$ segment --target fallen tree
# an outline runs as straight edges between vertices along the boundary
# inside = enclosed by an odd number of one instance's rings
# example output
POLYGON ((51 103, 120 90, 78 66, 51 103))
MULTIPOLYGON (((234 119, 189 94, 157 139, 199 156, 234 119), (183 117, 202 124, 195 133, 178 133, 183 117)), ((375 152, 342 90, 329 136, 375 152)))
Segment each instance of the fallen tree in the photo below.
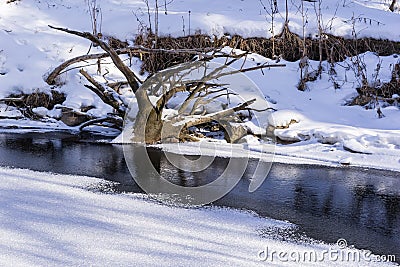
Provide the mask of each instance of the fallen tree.
MULTIPOLYGON (((242 102, 231 108, 222 105, 220 110, 209 112, 204 109, 206 105, 223 97, 229 98, 235 94, 226 83, 221 83, 217 80, 239 73, 274 67, 282 67, 284 64, 261 64, 257 66, 245 68, 243 63, 239 69, 234 70, 228 67, 242 59, 245 63, 249 53, 245 52, 240 54, 222 53, 220 49, 206 49, 200 50, 192 49, 184 51, 162 50, 171 53, 186 53, 199 56, 195 62, 174 67, 172 71, 164 72, 154 80, 154 76, 149 83, 142 82, 134 72, 118 57, 122 53, 156 53, 161 49, 127 48, 119 50, 114 49, 105 41, 89 32, 81 32, 49 25, 50 28, 87 39, 103 49, 105 53, 90 55, 86 55, 69 60, 62 64, 49 74, 46 80, 48 84, 54 84, 56 78, 63 69, 79 61, 109 57, 115 66, 119 69, 126 79, 126 83, 135 95, 139 111, 135 114, 134 129, 135 134, 132 141, 146 143, 153 143, 170 139, 185 140, 195 140, 189 133, 189 128, 194 127, 214 121, 223 121, 222 125, 226 128, 232 123, 241 122, 243 115, 238 113, 245 110, 249 112, 253 109, 249 106, 254 103, 253 99, 242 102), (170 100, 178 94, 185 96, 176 108, 174 116, 166 116, 164 113, 170 100), (215 68, 210 68, 209 61, 216 57, 226 57, 225 63, 215 68), (191 73, 200 68, 204 71, 201 77, 192 78, 191 73), (150 96, 155 96, 156 100, 150 100, 150 96), (176 76, 177 71, 183 74, 176 76)), ((98 82, 81 68, 81 73, 91 85, 85 85, 103 100, 102 101, 114 108, 117 115, 121 117, 125 116, 128 105, 112 87, 109 83, 102 84, 98 82)), ((92 120, 97 123, 102 120, 92 120)), ((84 127, 88 126, 87 122, 84 127)))

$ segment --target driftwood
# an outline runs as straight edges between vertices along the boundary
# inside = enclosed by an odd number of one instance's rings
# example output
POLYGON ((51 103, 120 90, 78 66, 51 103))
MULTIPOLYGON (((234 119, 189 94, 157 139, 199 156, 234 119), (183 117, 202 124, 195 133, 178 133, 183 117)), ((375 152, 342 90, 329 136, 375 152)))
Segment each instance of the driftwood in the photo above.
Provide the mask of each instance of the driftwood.
MULTIPOLYGON (((139 110, 136 116, 134 128, 136 142, 155 143, 168 136, 182 140, 193 140, 188 134, 188 128, 216 121, 225 121, 227 125, 238 118, 235 113, 242 110, 251 110, 249 106, 254 103, 255 99, 247 101, 235 107, 209 114, 197 115, 189 115, 200 105, 224 95, 228 96, 233 93, 228 91, 224 84, 216 84, 210 81, 215 81, 222 77, 265 68, 286 66, 282 64, 262 64, 254 67, 244 68, 244 62, 239 70, 224 70, 229 66, 241 59, 245 62, 249 53, 235 54, 221 53, 220 49, 213 49, 211 54, 206 54, 204 49, 200 50, 194 49, 176 50, 133 48, 113 49, 110 45, 91 33, 71 30, 64 28, 49 26, 53 29, 84 38, 102 48, 107 53, 78 57, 62 64, 47 77, 47 83, 53 83, 57 74, 70 65, 83 60, 96 59, 108 56, 126 78, 125 84, 129 85, 136 97, 139 110), (152 89, 143 85, 143 83, 138 77, 118 56, 123 53, 154 53, 159 51, 171 53, 188 53, 202 55, 199 61, 177 67, 169 72, 164 72, 155 79, 152 89), (187 92, 188 96, 180 105, 177 111, 178 115, 165 121, 162 117, 163 111, 169 100, 179 92, 187 92), (197 70, 202 66, 211 71, 199 80, 184 81, 184 75, 190 75, 191 71, 197 70), (224 65, 209 69, 207 62, 215 57, 225 57, 226 61, 224 65), (149 93, 160 97, 154 105, 149 98, 149 93), (194 107, 188 115, 188 107, 194 102, 194 107), (168 90, 164 89, 166 84, 168 84, 168 90)), ((106 103, 116 109, 119 116, 123 118, 126 108, 118 93, 109 86, 120 86, 116 84, 100 84, 83 69, 79 71, 92 85, 84 85, 94 92, 106 103)), ((106 118, 101 118, 82 124, 81 129, 92 123, 106 122, 106 118)))

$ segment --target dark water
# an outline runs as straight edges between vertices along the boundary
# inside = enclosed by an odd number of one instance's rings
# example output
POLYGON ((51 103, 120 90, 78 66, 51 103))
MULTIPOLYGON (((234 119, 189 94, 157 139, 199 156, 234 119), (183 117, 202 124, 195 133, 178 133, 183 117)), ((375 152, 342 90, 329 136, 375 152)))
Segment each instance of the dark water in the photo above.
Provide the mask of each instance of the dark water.
MULTIPOLYGON (((245 174, 233 191, 213 204, 223 206, 253 210, 262 216, 289 221, 299 226, 299 230, 310 237, 332 243, 341 238, 345 238, 349 244, 364 249, 368 249, 377 254, 385 255, 390 254, 396 255, 397 263, 400 259, 400 174, 395 172, 347 167, 336 168, 306 165, 291 165, 274 163, 271 171, 261 187, 253 193, 248 193, 248 186, 255 163, 251 161, 245 174)), ((60 173, 94 176, 121 183, 115 188, 120 191, 143 192, 132 179, 124 160, 122 146, 98 143, 94 142, 98 138, 56 133, 44 134, 0 134, 0 165, 60 173)), ((218 159, 206 170, 196 174, 181 172, 170 165, 163 154, 156 150, 149 149, 153 163, 173 182, 187 186, 196 186, 207 183, 225 168, 228 159, 218 159)))

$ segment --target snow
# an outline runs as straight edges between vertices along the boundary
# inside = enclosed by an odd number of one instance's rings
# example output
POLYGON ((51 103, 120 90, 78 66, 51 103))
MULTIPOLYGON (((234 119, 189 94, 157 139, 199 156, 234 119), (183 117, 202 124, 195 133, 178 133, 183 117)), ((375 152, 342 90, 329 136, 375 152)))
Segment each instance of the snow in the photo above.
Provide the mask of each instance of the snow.
POLYGON ((288 128, 290 124, 294 123, 298 123, 303 119, 303 115, 298 112, 291 110, 280 110, 268 115, 268 124, 274 127, 281 127, 288 128))
MULTIPOLYGON (((374 262, 374 256, 370 252, 347 248, 342 250, 335 244, 326 244, 315 241, 304 243, 298 243, 291 241, 280 241, 267 235, 259 236, 266 228, 285 232, 296 226, 287 222, 258 217, 255 213, 222 208, 211 207, 197 208, 186 208, 161 205, 140 194, 119 194, 107 193, 112 184, 96 178, 45 173, 21 169, 13 169, 0 167, 0 246, 0 266, 81 266, 116 266, 211 266, 231 265, 236 266, 257 266, 261 263, 282 266, 297 266, 299 262, 279 260, 276 254, 273 261, 259 262, 264 256, 263 250, 301 254, 313 252, 318 254, 320 259, 325 251, 358 252, 362 262, 352 261, 346 262, 346 266, 385 266, 382 262, 374 262), (362 257, 369 254, 368 258, 362 257)), ((330 266, 335 263, 328 258, 324 261, 309 262, 317 266, 330 266)))
MULTIPOLYGON (((271 36, 271 28, 270 17, 259 2, 255 2, 249 6, 248 2, 241 0, 229 0, 214 2, 210 5, 201 0, 184 0, 180 1, 173 1, 165 7, 164 3, 160 3, 159 22, 159 31, 161 35, 179 36, 197 32, 220 36, 227 34, 233 35, 238 34, 248 38, 257 36, 267 37, 271 36)), ((323 18, 323 26, 327 32, 335 35, 352 37, 352 17, 356 18, 355 25, 359 37, 369 36, 379 38, 385 38, 393 40, 400 40, 400 31, 392 26, 398 22, 398 13, 393 13, 388 10, 390 3, 386 1, 367 1, 363 0, 347 1, 322 1, 321 11, 323 18)), ((59 0, 51 4, 40 1, 33 1, 11 5, 2 4, 8 13, 13 15, 4 16, 6 20, 15 21, 16 15, 20 16, 27 11, 32 15, 31 19, 36 22, 34 29, 40 32, 46 29, 47 24, 62 23, 66 21, 70 28, 81 30, 91 29, 90 19, 85 2, 78 0, 71 0, 67 1, 59 0), (74 19, 69 19, 60 15, 75 14, 74 19), (51 15, 46 11, 51 10, 51 15), (16 7, 20 9, 19 13, 16 7)), ((101 9, 102 21, 101 29, 105 35, 116 35, 122 39, 131 39, 140 27, 137 17, 143 23, 148 24, 148 18, 147 9, 144 1, 119 0, 115 1, 103 1, 97 0, 98 5, 101 9)), ((299 3, 289 1, 289 26, 291 31, 302 34, 302 18, 299 8, 299 3)), ((315 35, 318 31, 317 22, 313 19, 315 15, 314 4, 306 1, 304 9, 308 19, 306 35, 315 35)), ((275 34, 279 32, 284 24, 285 2, 281 0, 278 4, 279 13, 275 17, 275 34)), ((152 26, 154 31, 154 4, 150 0, 150 7, 152 26)), ((262 2, 269 8, 269 2, 265 0, 262 2)), ((31 31, 29 27, 24 25, 24 30, 31 31)))
POLYGON ((250 138, 249 143, 233 144, 229 144, 216 140, 210 142, 206 140, 196 143, 165 144, 153 145, 168 152, 189 155, 197 155, 201 145, 201 154, 207 156, 232 157, 230 156, 257 159, 267 162, 273 162, 291 164, 299 164, 320 165, 334 167, 338 167, 342 165, 342 161, 347 158, 352 158, 351 166, 390 170, 393 171, 400 171, 400 158, 398 150, 388 151, 382 148, 381 153, 363 154, 365 153, 352 153, 346 150, 341 143, 329 144, 323 144, 313 141, 305 141, 288 145, 277 145, 266 143, 254 142, 255 138, 250 138))
MULTIPOLYGON (((287 66, 246 73, 247 77, 253 81, 268 102, 278 112, 258 114, 258 123, 246 121, 246 127, 257 134, 263 134, 268 125, 286 129, 275 129, 274 133, 280 140, 300 142, 289 145, 277 145, 274 151, 287 160, 313 163, 336 164, 344 158, 352 156, 352 165, 400 170, 399 120, 400 116, 398 103, 392 106, 380 106, 385 117, 378 120, 377 107, 366 108, 346 105, 357 93, 355 88, 361 83, 351 66, 354 59, 348 58, 335 64, 336 75, 330 76, 326 73, 329 68, 328 62, 323 62, 324 71, 320 79, 307 83, 307 91, 301 92, 296 89, 299 79, 299 62, 280 61, 287 66), (334 88, 333 81, 340 85, 339 89, 334 88)), ((7 5, 5 0, 0 3, 0 99, 14 94, 40 92, 49 92, 51 88, 42 79, 51 70, 66 60, 84 54, 102 52, 100 48, 91 47, 89 41, 50 29, 51 25, 86 31, 92 30, 87 1, 77 0, 35 1, 17 1, 7 5)), ((203 0, 181 0, 160 6, 159 31, 161 35, 181 36, 199 32, 216 36, 240 34, 244 37, 271 37, 271 19, 259 1, 250 3, 242 0, 223 0, 209 4, 203 0)), ((390 3, 386 1, 370 1, 360 0, 348 1, 322 1, 323 29, 330 34, 351 38, 354 29, 359 37, 372 37, 400 41, 400 28, 393 26, 398 24, 400 13, 388 11, 390 3)), ((82 66, 102 84, 105 76, 111 82, 124 80, 122 74, 111 64, 109 59, 105 59, 101 74, 97 74, 97 66, 84 63, 73 65, 73 69, 59 76, 62 86, 57 89, 66 94, 67 98, 63 104, 78 111, 83 108, 93 106, 87 114, 94 117, 102 117, 113 110, 107 106, 92 92, 84 87, 85 81, 78 71, 82 66)), ((98 1, 102 19, 101 30, 104 36, 115 36, 132 44, 140 25, 136 18, 146 23, 148 19, 147 8, 143 1, 120 0, 116 1, 98 1)), ((41 106, 33 111, 41 116, 46 115, 50 118, 42 123, 19 118, 23 115, 17 109, 0 104, 1 127, 5 128, 16 127, 34 130, 77 130, 55 120, 61 116, 59 106, 47 112, 41 106)), ((393 65, 399 62, 399 55, 381 56, 368 52, 357 56, 366 64, 365 73, 371 85, 389 81, 393 65), (381 67, 377 76, 375 70, 379 62, 381 67)), ((292 32, 302 35, 302 17, 296 1, 289 1, 289 27, 292 32)), ((315 37, 318 31, 313 2, 304 2, 307 16, 306 35, 315 37)), ((263 151, 262 147, 269 146, 258 139, 247 137, 242 141, 249 143, 244 148, 248 152, 263 151)), ((278 9, 280 13, 276 15, 274 33, 278 34, 284 23, 285 1, 278 1, 278 9)), ((272 64, 276 61, 252 54, 243 66, 248 67, 267 62, 272 64)), ((137 74, 140 69, 140 60, 133 58, 131 67, 137 74)), ((242 99, 250 99, 256 92, 241 90, 242 99)), ((132 93, 125 92, 123 102, 134 101, 132 93)), ((310 71, 318 69, 318 62, 310 61, 310 71)), ((154 6, 150 5, 151 21, 154 28, 154 6)), ((232 67, 240 68, 243 62, 237 62, 232 67)), ((129 61, 128 56, 121 56, 122 60, 129 61)), ((166 116, 174 113, 164 110, 166 116)), ((223 58, 213 62, 223 63, 223 58)), ((268 10, 268 1, 263 1, 268 10)), ((144 80, 147 74, 139 77, 144 80)), ((180 102, 178 97, 172 101, 180 102)), ((114 142, 123 142, 121 138, 114 142)))
MULTIPOLYGON (((274 148, 270 142, 247 137, 241 140, 241 144, 231 146, 222 141, 216 141, 218 145, 217 151, 213 151, 213 145, 208 150, 201 150, 205 155, 227 157, 234 155, 238 157, 248 156, 261 159, 287 163, 316 164, 334 166, 340 166, 344 162, 348 165, 385 169, 400 171, 400 126, 398 122, 400 118, 399 106, 382 106, 381 110, 385 114, 384 118, 378 119, 376 108, 367 109, 359 106, 350 106, 346 104, 354 93, 354 86, 357 82, 354 72, 337 66, 338 72, 335 79, 344 83, 340 89, 334 89, 328 77, 323 77, 309 84, 309 89, 304 92, 298 91, 296 87, 299 75, 298 62, 288 62, 284 61, 286 68, 274 68, 264 71, 264 76, 256 72, 246 73, 264 95, 270 106, 278 110, 274 112, 257 112, 257 121, 251 121, 244 123, 247 128, 258 134, 265 134, 268 126, 274 127, 273 134, 281 140, 296 143, 288 145, 277 144, 274 148), (351 157, 351 161, 345 160, 351 157)), ((374 81, 372 63, 381 62, 382 67, 379 78, 383 82, 390 80, 391 66, 399 60, 397 56, 380 57, 373 53, 368 52, 360 55, 368 64, 367 71, 370 82, 374 81)), ((189 144, 169 145, 158 145, 169 152, 192 155, 196 151, 197 144, 189 144)), ((248 67, 272 61, 259 55, 250 54, 244 66, 248 67)), ((317 69, 317 62, 311 61, 311 67, 317 69)), ((240 67, 244 62, 237 62, 236 65, 240 67)), ((347 64, 342 62, 338 66, 347 64)), ((208 142, 204 140, 201 145, 208 142)))
MULTIPOLYGON (((86 0, 60 0, 51 2, 36 1, 20 1, 8 4, 4 1, 0 3, 0 38, 1 42, 0 57, 1 86, 0 97, 18 91, 29 92, 37 88, 43 90, 48 87, 44 82, 42 76, 60 63, 75 56, 88 53, 90 43, 83 39, 50 29, 47 25, 66 27, 73 29, 91 31, 91 21, 86 0)), ((245 37, 270 37, 270 19, 259 2, 250 4, 241 0, 220 1, 209 6, 200 0, 173 1, 166 7, 160 7, 160 33, 164 35, 183 36, 182 15, 185 20, 186 35, 189 30, 188 11, 191 10, 191 34, 197 30, 209 35, 239 34, 245 37)), ((368 23, 356 21, 356 30, 360 32, 359 37, 369 36, 400 41, 400 28, 391 26, 398 24, 399 14, 388 11, 389 4, 384 5, 369 1, 323 1, 322 12, 327 25, 333 17, 333 27, 327 27, 327 32, 340 36, 351 37, 352 27, 348 21, 353 17, 367 17, 368 23), (373 20, 370 26, 369 19, 373 20)), ((132 42, 138 26, 134 13, 143 21, 148 21, 144 2, 127 0, 111 1, 102 1, 97 1, 101 12, 102 20, 101 29, 104 35, 110 35, 132 42)), ((87 90, 79 90, 75 88, 82 83, 76 71, 61 76, 61 79, 67 82, 63 89, 79 98, 70 101, 78 104, 87 101, 86 105, 104 106, 93 98, 93 94, 87 90)), ((290 30, 301 35, 302 18, 295 3, 289 3, 290 30)), ((313 3, 305 2, 308 19, 307 34, 314 35, 318 33, 313 3)), ((121 74, 113 67, 108 65, 109 78, 121 79, 121 74)), ((283 16, 277 15, 275 19, 277 34, 283 24, 283 16)), ((278 10, 283 13, 285 9, 284 2, 279 2, 278 10)), ((94 53, 102 50, 93 47, 89 50, 94 53)), ((96 65, 88 69, 95 74, 96 65)))
POLYGON ((38 108, 33 108, 32 111, 33 112, 39 116, 42 117, 48 116, 47 115, 49 111, 47 108, 43 107, 36 107, 38 108))
POLYGON ((7 105, 3 104, 0 104, 0 118, 15 118, 17 119, 23 117, 21 112, 15 107, 11 107, 7 105))
MULTIPOLYGON (((270 250, 306 252, 310 250, 321 252, 338 247, 322 243, 302 244, 281 241, 259 235, 260 230, 271 227, 287 230, 295 225, 260 217, 253 213, 213 207, 193 209, 165 206, 153 202, 146 196, 135 194, 101 194, 96 188, 113 187, 106 182, 93 178, 51 174, 16 169, 0 168, 0 265, 30 266, 101 265, 165 265, 192 266, 219 265, 248 266, 259 265, 258 253, 267 246, 270 250)), ((296 89, 300 77, 299 62, 280 61, 287 67, 245 73, 260 91, 241 89, 241 99, 264 98, 277 112, 258 113, 258 121, 247 121, 245 126, 256 134, 264 134, 268 126, 276 127, 274 134, 281 140, 298 142, 286 145, 272 143, 252 136, 243 137, 240 144, 232 145, 220 140, 203 140, 199 143, 171 144, 156 145, 167 151, 191 155, 200 153, 212 156, 247 156, 265 161, 336 166, 351 165, 400 171, 400 114, 398 105, 380 107, 385 117, 378 120, 376 107, 366 108, 346 105, 355 94, 360 81, 351 67, 353 58, 335 64, 336 76, 326 75, 329 65, 323 62, 325 72, 302 93, 296 89), (341 86, 334 89, 333 81, 341 86)), ((23 0, 8 4, 4 1, 0 2, 0 98, 23 93, 42 92, 49 93, 52 88, 44 82, 44 78, 52 69, 68 59, 88 53, 103 52, 83 39, 50 29, 50 25, 85 31, 92 31, 87 1, 80 0, 32 1, 23 0)), ((268 37, 272 35, 270 18, 258 1, 226 0, 208 2, 203 0, 175 0, 166 7, 160 6, 160 35, 180 36, 197 33, 220 36, 238 34, 244 37, 268 37)), ((322 1, 323 26, 327 33, 352 38, 354 29, 359 37, 372 37, 400 41, 399 13, 388 11, 389 1, 341 1, 322 1)), ((62 105, 79 110, 86 107, 95 107, 87 113, 94 117, 104 116, 113 110, 83 86, 87 83, 78 72, 82 66, 102 84, 105 76, 111 82, 124 80, 123 76, 111 63, 109 59, 103 59, 104 66, 99 74, 96 66, 84 62, 59 76, 61 86, 56 88, 68 96, 62 105)), ((122 0, 106 1, 98 0, 102 18, 101 29, 104 36, 115 36, 132 44, 136 33, 141 28, 137 19, 148 22, 146 7, 143 1, 122 0)), ((57 130, 77 132, 78 127, 69 127, 57 120, 61 115, 60 105, 48 111, 44 106, 31 110, 38 115, 50 117, 39 122, 23 118, 19 109, 0 103, 0 126, 7 132, 35 131, 44 132, 57 130)), ((399 62, 399 55, 381 56, 368 52, 358 56, 366 65, 365 73, 371 85, 389 81, 393 65, 399 62), (375 70, 379 62, 381 67, 377 76, 375 70)), ((302 17, 295 1, 289 1, 289 27, 292 32, 302 35, 302 17)), ((313 3, 304 2, 307 15, 306 35, 315 37, 318 31, 313 3)), ((246 62, 235 62, 233 68, 247 67, 274 61, 252 53, 246 62)), ((275 17, 274 34, 280 33, 284 22, 284 1, 278 1, 280 14, 275 17)), ((133 58, 131 68, 139 74, 141 61, 133 58)), ((125 91, 123 102, 134 101, 132 93, 125 91)), ((274 261, 276 265, 297 265, 298 263, 274 261)), ((115 132, 91 127, 95 130, 115 136, 115 132)), ((317 69, 318 62, 310 61, 310 70, 317 69)), ((317 266, 332 266, 332 262, 318 262, 317 266)), ((164 117, 174 114, 174 110, 164 110, 164 117)), ((373 265, 373 262, 362 262, 363 266, 373 265)), ((209 105, 214 112, 221 108, 209 105)), ((123 142, 121 135, 114 142, 123 142)), ((150 6, 153 21, 154 6, 150 6)), ((215 63, 223 63, 223 59, 216 59, 215 63)), ((120 56, 128 63, 128 56, 120 56)), ((236 80, 239 89, 241 80, 236 80)), ((139 78, 146 79, 146 73, 139 78)))

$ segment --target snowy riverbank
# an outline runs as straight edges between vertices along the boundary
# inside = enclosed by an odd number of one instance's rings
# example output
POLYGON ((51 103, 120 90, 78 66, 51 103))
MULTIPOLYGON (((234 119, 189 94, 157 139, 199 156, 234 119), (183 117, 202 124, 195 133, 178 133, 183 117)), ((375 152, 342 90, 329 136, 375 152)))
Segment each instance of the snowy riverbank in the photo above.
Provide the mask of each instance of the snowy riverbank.
MULTIPOLYGON (((331 76, 324 71, 320 79, 308 83, 308 89, 303 92, 296 90, 300 75, 299 62, 281 61, 286 67, 246 73, 264 95, 270 106, 278 110, 274 116, 274 126, 287 126, 292 120, 297 122, 284 129, 276 129, 274 134, 282 140, 299 142, 289 145, 277 145, 275 149, 275 160, 281 162, 336 165, 341 164, 396 170, 400 171, 400 119, 399 104, 379 106, 385 117, 378 118, 376 106, 366 110, 363 106, 346 106, 357 94, 356 89, 360 81, 351 65, 351 58, 335 64, 336 75, 331 76)), ((38 92, 49 92, 52 88, 44 82, 43 77, 50 70, 66 60, 88 53, 90 43, 85 40, 49 29, 48 24, 80 30, 91 31, 90 17, 87 5, 81 0, 58 0, 51 4, 46 1, 17 1, 10 4, 0 2, 0 99, 15 94, 38 92)), ((191 13, 191 28, 210 35, 239 34, 245 37, 270 37, 270 20, 260 3, 250 4, 236 0, 204 5, 203 1, 174 1, 160 12, 160 34, 178 36, 189 34, 182 31, 182 15, 188 32, 189 9, 191 13)), ((329 34, 351 38, 353 29, 351 19, 358 18, 354 25, 359 37, 372 37, 400 41, 400 30, 394 26, 399 19, 399 13, 387 11, 389 4, 384 1, 323 1, 322 11, 329 34)), ((102 14, 102 32, 106 35, 112 35, 132 43, 138 24, 133 12, 142 20, 147 21, 146 7, 142 1, 98 1, 102 14)), ((112 107, 106 105, 92 92, 84 87, 85 82, 75 66, 61 75, 61 87, 53 88, 66 94, 66 99, 61 105, 76 110, 88 109, 87 114, 93 117, 100 117, 112 111, 112 107)), ((43 117, 42 122, 21 118, 22 114, 14 107, 0 103, 0 127, 5 127, 7 131, 18 132, 18 128, 35 131, 63 130, 77 132, 78 127, 69 127, 60 121, 60 104, 49 111, 42 107, 36 110, 38 116, 43 117)), ((365 73, 369 82, 389 82, 394 65, 399 62, 399 55, 381 56, 369 52, 359 56, 365 64, 365 73), (376 71, 379 63, 380 69, 376 71)), ((255 157, 265 157, 259 151, 267 149, 269 145, 250 138, 248 145, 236 145, 235 149, 241 150, 255 157)), ((290 31, 302 34, 302 17, 294 3, 289 3, 290 31)), ((308 15, 307 34, 314 36, 317 32, 313 3, 304 3, 308 15)), ((104 70, 109 81, 119 81, 125 78, 109 63, 104 70)), ((270 59, 254 54, 249 56, 245 66, 251 66, 267 62, 275 63, 270 59)), ((96 74, 98 66, 85 66, 88 72, 103 83, 103 77, 96 74)), ((138 74, 142 62, 134 57, 131 68, 138 74)), ((284 17, 276 16, 275 29, 281 29, 284 17)), ((219 155, 224 156, 227 145, 221 142, 219 155)), ((191 147, 197 144, 185 144, 186 150, 182 153, 193 153, 191 147)), ((309 71, 317 69, 318 62, 310 61, 309 71)), ((124 96, 128 102, 134 97, 128 90, 124 96)), ((281 13, 285 10, 284 1, 277 6, 281 13)), ((102 49, 91 47, 90 53, 99 53, 102 49)), ((324 70, 331 68, 327 62, 323 62, 324 70)), ((167 147, 171 151, 178 151, 173 146, 167 147)), ((240 68, 242 61, 232 67, 240 68)), ((267 128, 264 123, 261 130, 267 128)))

